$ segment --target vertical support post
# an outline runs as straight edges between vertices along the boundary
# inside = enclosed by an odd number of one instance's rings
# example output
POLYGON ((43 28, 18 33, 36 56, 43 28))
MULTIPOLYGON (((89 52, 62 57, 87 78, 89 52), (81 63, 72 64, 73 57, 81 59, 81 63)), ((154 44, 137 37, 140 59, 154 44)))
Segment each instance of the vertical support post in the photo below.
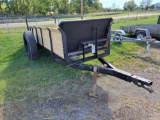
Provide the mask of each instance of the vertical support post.
POLYGON ((89 94, 89 96, 94 97, 98 97, 97 93, 96 95, 97 82, 98 68, 99 67, 95 66, 93 68, 94 73, 93 78, 93 88, 92 93, 89 94))
POLYGON ((30 27, 32 32, 33 34, 33 27, 30 27))
POLYGON ((56 16, 54 19, 55 25, 57 24, 56 20, 56 16))
POLYGON ((58 21, 57 26, 59 24, 60 18, 61 17, 57 16, 58 17, 58 21))
POLYGON ((44 46, 43 40, 42 29, 39 27, 41 35, 42 42, 42 46, 44 46))
POLYGON ((147 40, 146 45, 147 43, 146 51, 146 55, 149 55, 150 53, 150 44, 147 40))
POLYGON ((34 18, 34 19, 36 23, 36 27, 37 25, 37 19, 35 15, 34 18))
POLYGON ((97 57, 97 38, 98 40, 97 36, 98 38, 97 33, 97 27, 95 31, 96 36, 95 41, 95 57, 97 57))
POLYGON ((29 30, 28 22, 27 17, 26 15, 26 20, 27 30, 29 30))
POLYGON ((85 61, 85 45, 83 43, 83 61, 85 61))
POLYGON ((9 29, 8 23, 8 19, 7 18, 5 14, 5 16, 7 25, 8 31, 9 32, 10 32, 9 29))
POLYGON ((81 18, 83 21, 83 0, 81 0, 81 18))
POLYGON ((129 27, 130 29, 129 24, 129 18, 130 10, 128 8, 128 16, 126 21, 128 25, 128 34, 129 32, 129 27))
POLYGON ((128 8, 128 17, 126 18, 128 18, 127 22, 129 22, 129 18, 130 10, 128 8))
POLYGON ((137 21, 138 19, 137 18, 138 14, 138 10, 137 8, 136 19, 137 21))
POLYGON ((37 29, 38 28, 34 27, 36 31, 36 32, 37 44, 39 44, 38 33, 37 34, 37 29))
POLYGON ((50 42, 51 48, 51 52, 52 60, 54 60, 54 56, 53 47, 52 41, 51 32, 49 28, 47 28, 49 32, 50 42))

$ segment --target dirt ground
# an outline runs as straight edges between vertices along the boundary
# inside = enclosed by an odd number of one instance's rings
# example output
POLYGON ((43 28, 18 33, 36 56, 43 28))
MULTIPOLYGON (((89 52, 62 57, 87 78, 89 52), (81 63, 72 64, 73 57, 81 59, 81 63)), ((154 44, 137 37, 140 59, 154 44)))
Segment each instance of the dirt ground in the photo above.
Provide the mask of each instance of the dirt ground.
POLYGON ((137 55, 133 56, 137 58, 137 60, 135 63, 131 63, 121 66, 120 69, 133 73, 142 77, 144 77, 153 81, 152 89, 155 91, 152 93, 150 93, 146 90, 142 88, 137 87, 132 83, 128 83, 124 81, 117 78, 106 75, 98 77, 98 81, 97 92, 99 94, 99 98, 92 98, 87 95, 92 90, 92 78, 84 76, 76 80, 68 81, 58 84, 51 89, 47 91, 39 90, 39 99, 35 102, 27 102, 21 101, 13 103, 12 104, 0 109, 1 113, 3 117, 0 119, 9 120, 18 120, 22 119, 31 120, 76 120, 160 120, 160 87, 159 89, 160 83, 160 49, 155 48, 151 48, 151 55, 148 57, 144 56, 144 51, 137 51, 137 55))

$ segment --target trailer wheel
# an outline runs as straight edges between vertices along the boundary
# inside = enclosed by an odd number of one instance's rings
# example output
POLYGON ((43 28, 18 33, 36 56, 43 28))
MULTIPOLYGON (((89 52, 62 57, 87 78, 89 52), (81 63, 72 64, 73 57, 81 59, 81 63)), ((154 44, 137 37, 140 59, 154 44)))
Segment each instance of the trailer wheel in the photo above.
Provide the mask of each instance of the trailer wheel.
POLYGON ((147 35, 143 32, 137 32, 136 35, 136 39, 141 39, 145 37, 147 35))
POLYGON ((25 31, 23 35, 25 49, 28 57, 30 60, 34 60, 38 59, 37 44, 35 39, 31 31, 25 31))

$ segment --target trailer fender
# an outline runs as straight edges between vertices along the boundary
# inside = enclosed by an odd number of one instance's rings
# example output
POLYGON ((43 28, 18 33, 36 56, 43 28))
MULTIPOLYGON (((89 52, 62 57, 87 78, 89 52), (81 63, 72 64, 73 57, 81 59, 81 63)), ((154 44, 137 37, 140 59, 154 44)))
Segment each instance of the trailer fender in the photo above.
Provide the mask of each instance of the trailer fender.
POLYGON ((150 36, 151 38, 150 33, 148 29, 145 29, 137 28, 134 33, 135 36, 136 34, 136 38, 139 39, 146 37, 146 38, 150 38, 150 36))
POLYGON ((125 31, 121 30, 113 30, 112 29, 111 34, 116 34, 114 35, 119 34, 124 36, 125 35, 125 31))
POLYGON ((30 60, 34 60, 38 59, 37 44, 33 34, 31 31, 25 31, 23 35, 24 44, 27 55, 30 60))
POLYGON ((111 37, 113 34, 113 40, 118 40, 122 41, 125 34, 126 34, 125 31, 121 30, 112 30, 111 33, 111 37))

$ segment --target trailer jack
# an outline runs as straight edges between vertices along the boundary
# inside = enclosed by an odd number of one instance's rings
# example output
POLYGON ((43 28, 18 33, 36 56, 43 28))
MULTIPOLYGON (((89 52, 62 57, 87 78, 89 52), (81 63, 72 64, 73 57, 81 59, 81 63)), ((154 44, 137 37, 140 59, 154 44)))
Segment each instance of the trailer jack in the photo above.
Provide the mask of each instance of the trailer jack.
POLYGON ((128 82, 132 82, 139 87, 141 87, 147 90, 148 90, 148 92, 152 93, 153 91, 151 87, 152 83, 152 81, 135 75, 118 69, 116 68, 111 64, 106 61, 102 58, 98 58, 98 59, 103 65, 104 66, 100 66, 96 65, 97 66, 82 64, 78 64, 78 63, 73 65, 72 67, 83 70, 92 71, 94 72, 93 83, 94 83, 93 88, 93 92, 89 95, 94 97, 97 96, 96 93, 96 87, 97 77, 98 73, 100 73, 113 76, 119 78, 128 82))

